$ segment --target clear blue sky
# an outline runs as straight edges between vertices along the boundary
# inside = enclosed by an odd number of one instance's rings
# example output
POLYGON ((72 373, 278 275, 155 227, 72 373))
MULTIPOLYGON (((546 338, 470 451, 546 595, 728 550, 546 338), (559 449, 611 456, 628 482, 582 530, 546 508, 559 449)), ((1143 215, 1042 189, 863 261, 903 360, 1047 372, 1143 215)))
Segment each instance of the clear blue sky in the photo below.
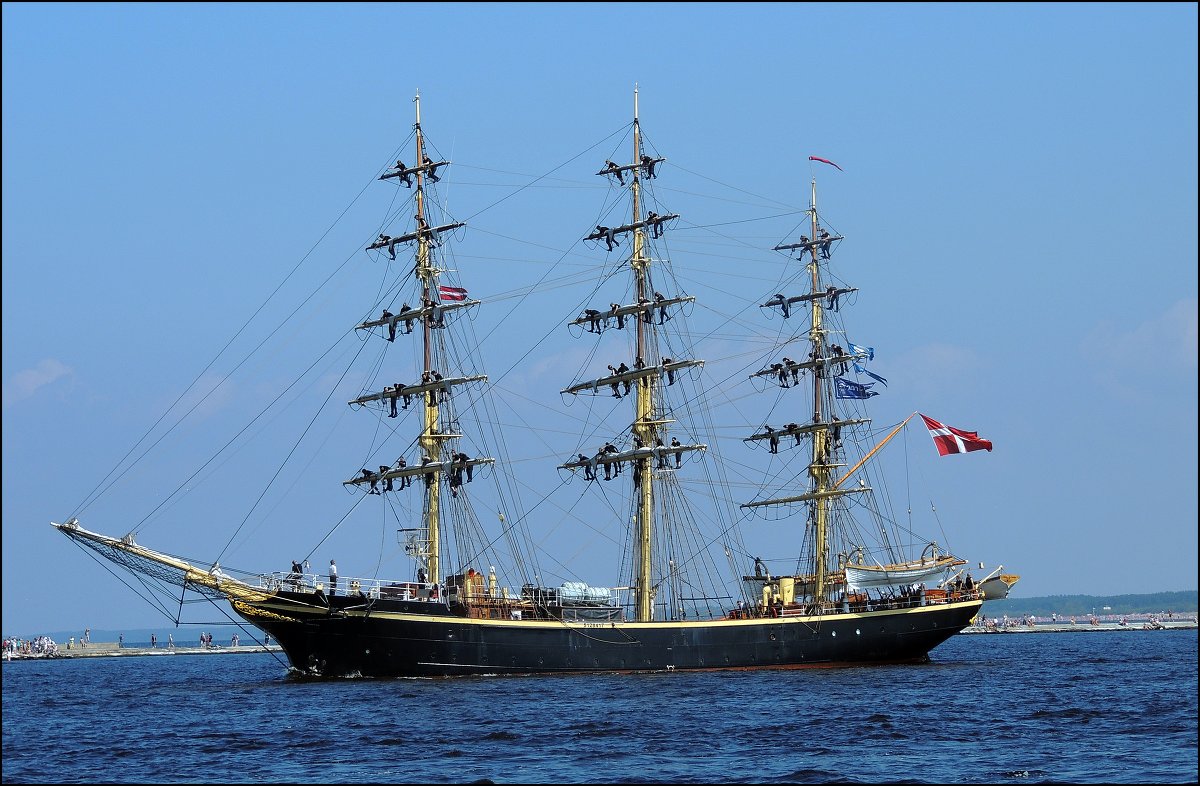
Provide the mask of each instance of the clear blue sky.
MULTIPOLYGON (((599 220, 605 186, 589 174, 622 143, 636 82, 648 141, 670 161, 658 186, 694 227, 805 208, 810 175, 821 177, 822 211, 847 236, 845 273, 863 290, 856 305, 890 388, 879 402, 885 424, 918 410, 993 439, 993 453, 937 458, 926 437, 912 444, 946 495, 934 498, 955 550, 1023 574, 1015 596, 1154 592, 1197 589, 1197 8, 1195 4, 787 4, 77 5, 5 3, 3 16, 3 631, 159 627, 164 619, 48 525, 69 515, 299 262, 305 260, 242 346, 246 350, 336 269, 340 271, 273 346, 81 516, 85 528, 120 535, 150 515, 142 543, 203 560, 225 545, 294 437, 280 419, 258 424, 259 445, 218 466, 166 510, 151 511, 219 443, 371 304, 380 270, 361 250, 388 212, 393 191, 370 181, 410 135, 413 93, 421 90, 424 126, 439 153, 454 160, 444 194, 471 228, 459 241, 462 280, 498 309, 478 316, 489 373, 511 371, 505 389, 552 406, 579 361, 562 321, 579 312, 580 296, 543 287, 525 300, 525 317, 495 321, 555 263, 575 275, 597 258, 574 243, 599 220), (811 168, 810 153, 836 160, 846 172, 811 168), (553 170, 553 176, 495 205, 517 185, 553 170), (550 331, 529 365, 519 365, 525 346, 550 331)), ((362 432, 342 406, 340 425, 256 513, 228 560, 245 569, 284 569, 350 505, 339 484, 363 462, 362 432)), ((778 260, 757 266, 747 249, 773 246, 797 220, 680 236, 675 266, 694 265, 690 292, 734 313, 779 281, 778 260)), ((550 428, 529 438, 522 474, 551 479, 575 440, 550 428)), ((378 558, 345 528, 313 554, 314 566, 336 554, 345 574, 367 574, 378 558)), ((732 441, 763 421, 745 403, 717 422, 732 441)), ((373 538, 391 538, 377 516, 373 538)), ((296 395, 324 396, 320 382, 296 395)))

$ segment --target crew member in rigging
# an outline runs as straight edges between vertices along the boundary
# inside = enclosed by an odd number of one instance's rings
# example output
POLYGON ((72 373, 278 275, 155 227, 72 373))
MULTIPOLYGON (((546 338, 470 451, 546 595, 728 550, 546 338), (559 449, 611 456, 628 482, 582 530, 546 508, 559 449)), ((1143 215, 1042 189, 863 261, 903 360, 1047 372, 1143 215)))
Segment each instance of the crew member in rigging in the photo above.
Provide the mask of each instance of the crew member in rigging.
POLYGON ((769 452, 776 455, 779 451, 779 440, 778 433, 773 428, 768 425, 764 425, 764 429, 769 436, 769 445, 770 447, 769 452))
POLYGON ((805 251, 814 251, 815 256, 815 251, 810 246, 810 241, 806 235, 801 235, 799 239, 800 251, 800 257, 802 260, 805 251))
POLYGON ((602 236, 607 245, 607 250, 610 251, 616 246, 620 246, 620 242, 615 239, 615 230, 605 226, 597 225, 596 230, 598 237, 602 236))
POLYGON ((624 185, 623 175, 619 166, 614 162, 610 160, 605 160, 605 172, 616 177, 620 185, 624 185))
POLYGON ((654 299, 655 303, 659 304, 659 320, 658 324, 661 325, 665 323, 665 321, 671 318, 667 311, 667 306, 662 304, 667 300, 660 292, 654 291, 654 299))
POLYGON ((426 237, 429 243, 437 248, 440 244, 437 234, 429 225, 422 215, 419 214, 414 217, 417 223, 417 235, 426 237))
POLYGON ((434 163, 427 155, 423 154, 422 165, 427 168, 427 174, 430 180, 435 183, 440 181, 440 177, 436 174, 437 167, 441 165, 441 162, 434 163))
POLYGON ((624 328, 624 314, 618 313, 619 309, 621 308, 621 304, 617 303, 610 303, 610 316, 615 316, 617 321, 616 326, 619 330, 624 328))
POLYGON ((780 305, 783 317, 786 319, 790 317, 790 307, 787 298, 781 293, 777 293, 772 299, 768 301, 766 305, 780 305))
POLYGON ((411 188, 413 184, 411 178, 411 174, 405 171, 407 168, 401 160, 397 160, 395 168, 396 169, 400 179, 404 182, 405 186, 411 188))
MULTIPOLYGON (((400 483, 399 490, 402 490, 410 485, 411 480, 409 476, 405 475, 401 475, 399 478, 400 483)), ((404 470, 407 466, 406 459, 401 455, 396 462, 396 470, 404 470)))
POLYGON ((662 224, 662 220, 655 211, 649 211, 645 221, 645 225, 651 228, 651 238, 656 239, 661 238, 663 233, 662 224))
POLYGON ((830 235, 826 229, 822 228, 819 234, 819 238, 821 242, 820 249, 822 258, 827 260, 830 259, 830 248, 831 244, 830 235))
POLYGON ((396 259, 395 250, 395 245, 396 241, 386 234, 380 233, 375 245, 382 248, 385 244, 391 261, 396 259))
POLYGON ((470 457, 464 452, 455 453, 454 459, 458 463, 460 470, 465 469, 466 475, 466 482, 472 482, 473 476, 473 465, 469 465, 470 457))
POLYGON ((595 467, 594 460, 590 459, 581 453, 577 453, 577 458, 584 470, 585 480, 595 480, 595 467))
POLYGON ((641 164, 645 173, 645 176, 650 179, 656 178, 655 167, 656 161, 648 155, 643 154, 641 157, 641 164))
POLYGON ((826 295, 828 302, 828 308, 835 312, 839 310, 838 303, 841 292, 835 286, 830 285, 826 291, 826 295))
POLYGON ((674 453, 675 461, 675 466, 677 469, 681 467, 681 464, 683 451, 680 449, 682 446, 677 437, 673 437, 671 443, 671 447, 676 449, 674 453))
POLYGON ((402 387, 401 383, 396 383, 396 386, 386 386, 383 391, 384 396, 389 398, 390 409, 388 417, 395 418, 398 416, 397 407, 397 402, 400 396, 399 392, 402 387))
MULTIPOLYGON (((623 361, 616 370, 616 374, 623 374, 630 371, 629 367, 623 361)), ((622 383, 624 387, 624 395, 629 395, 631 387, 631 380, 623 380, 622 383)))

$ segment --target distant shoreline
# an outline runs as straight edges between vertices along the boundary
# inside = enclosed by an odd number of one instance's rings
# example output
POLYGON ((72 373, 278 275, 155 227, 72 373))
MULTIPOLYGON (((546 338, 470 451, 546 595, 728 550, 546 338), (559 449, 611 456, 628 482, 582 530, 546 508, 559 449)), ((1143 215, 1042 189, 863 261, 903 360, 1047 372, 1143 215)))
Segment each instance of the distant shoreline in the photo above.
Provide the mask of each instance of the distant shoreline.
POLYGON ((970 626, 960 632, 961 634, 1026 633, 1073 633, 1096 632, 1119 632, 1153 630, 1194 630, 1200 627, 1195 620, 1161 621, 1158 628, 1148 627, 1146 622, 1140 621, 1135 622, 1131 621, 1124 625, 1117 622, 1104 622, 1093 625, 1087 622, 1068 623, 1058 622, 1036 622, 1032 624, 1023 624, 1015 620, 1010 620, 1010 624, 1006 626, 987 627, 976 624, 970 626))
POLYGON ((198 655, 203 656, 281 652, 282 648, 278 644, 219 647, 139 647, 121 646, 114 642, 98 642, 81 645, 77 644, 70 648, 60 646, 56 654, 38 653, 4 653, 4 660, 53 660, 107 657, 148 657, 198 655))

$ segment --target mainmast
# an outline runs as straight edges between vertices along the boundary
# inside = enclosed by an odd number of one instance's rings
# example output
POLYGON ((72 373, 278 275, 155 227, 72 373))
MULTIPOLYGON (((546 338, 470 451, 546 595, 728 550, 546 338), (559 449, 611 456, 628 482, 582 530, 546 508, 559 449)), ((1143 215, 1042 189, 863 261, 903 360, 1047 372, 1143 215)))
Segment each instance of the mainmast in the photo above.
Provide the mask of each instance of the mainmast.
POLYGON ((607 311, 588 309, 570 324, 585 326, 588 332, 598 335, 611 328, 624 330, 628 322, 632 338, 632 365, 609 366, 610 373, 597 379, 578 381, 562 390, 563 394, 603 395, 610 389, 614 398, 634 395, 634 419, 630 429, 633 445, 623 450, 608 442, 593 456, 580 455, 558 466, 563 469, 582 470, 587 481, 597 481, 597 469, 602 467, 606 481, 615 467, 618 477, 626 464, 632 467, 633 498, 632 523, 633 535, 632 576, 635 620, 650 621, 654 619, 654 545, 656 474, 681 468, 684 454, 708 449, 706 444, 683 444, 676 438, 666 445, 666 421, 658 400, 684 370, 703 366, 703 359, 661 357, 655 331, 669 319, 675 307, 695 301, 691 296, 656 293, 650 272, 652 240, 662 237, 667 223, 680 217, 670 212, 660 216, 652 210, 642 211, 646 203, 644 187, 664 158, 647 155, 643 147, 638 107, 638 91, 634 88, 633 163, 621 164, 609 160, 597 174, 631 190, 631 210, 629 222, 612 228, 599 225, 584 240, 604 242, 609 252, 621 245, 617 237, 632 236, 629 264, 634 277, 635 304, 612 303, 607 311))
MULTIPOLYGON (((654 476, 650 456, 639 458, 634 478, 641 481, 637 520, 637 547, 636 620, 649 621, 653 619, 653 610, 651 585, 652 541, 654 502, 654 476)), ((648 376, 638 380, 636 402, 636 416, 633 431, 645 445, 654 445, 659 424, 653 423, 654 399, 656 376, 648 376)), ((646 255, 644 226, 634 230, 634 245, 631 266, 635 276, 637 302, 649 300, 647 283, 650 260, 646 255)), ((641 169, 633 169, 631 186, 632 200, 631 224, 641 224, 641 169)), ((647 322, 639 317, 637 324, 635 358, 647 358, 647 322)), ((641 162, 640 122, 638 116, 638 92, 635 86, 635 110, 633 133, 633 162, 641 162)))

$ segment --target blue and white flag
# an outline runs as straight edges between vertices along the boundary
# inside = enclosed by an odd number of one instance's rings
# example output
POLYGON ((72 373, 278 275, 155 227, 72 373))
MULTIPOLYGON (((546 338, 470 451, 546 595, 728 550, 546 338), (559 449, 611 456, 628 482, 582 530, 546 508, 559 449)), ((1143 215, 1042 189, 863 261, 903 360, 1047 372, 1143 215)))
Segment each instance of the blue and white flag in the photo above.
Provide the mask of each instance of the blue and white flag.
POLYGON ((867 370, 858 363, 854 362, 853 367, 856 372, 865 374, 870 377, 882 383, 887 387, 887 380, 884 378, 867 370))
POLYGON ((872 396, 878 395, 878 393, 868 390, 874 383, 861 384, 848 380, 842 377, 835 377, 835 398, 840 399, 866 399, 872 396))
POLYGON ((864 347, 848 342, 848 348, 851 355, 869 360, 874 360, 874 351, 873 347, 864 347))

